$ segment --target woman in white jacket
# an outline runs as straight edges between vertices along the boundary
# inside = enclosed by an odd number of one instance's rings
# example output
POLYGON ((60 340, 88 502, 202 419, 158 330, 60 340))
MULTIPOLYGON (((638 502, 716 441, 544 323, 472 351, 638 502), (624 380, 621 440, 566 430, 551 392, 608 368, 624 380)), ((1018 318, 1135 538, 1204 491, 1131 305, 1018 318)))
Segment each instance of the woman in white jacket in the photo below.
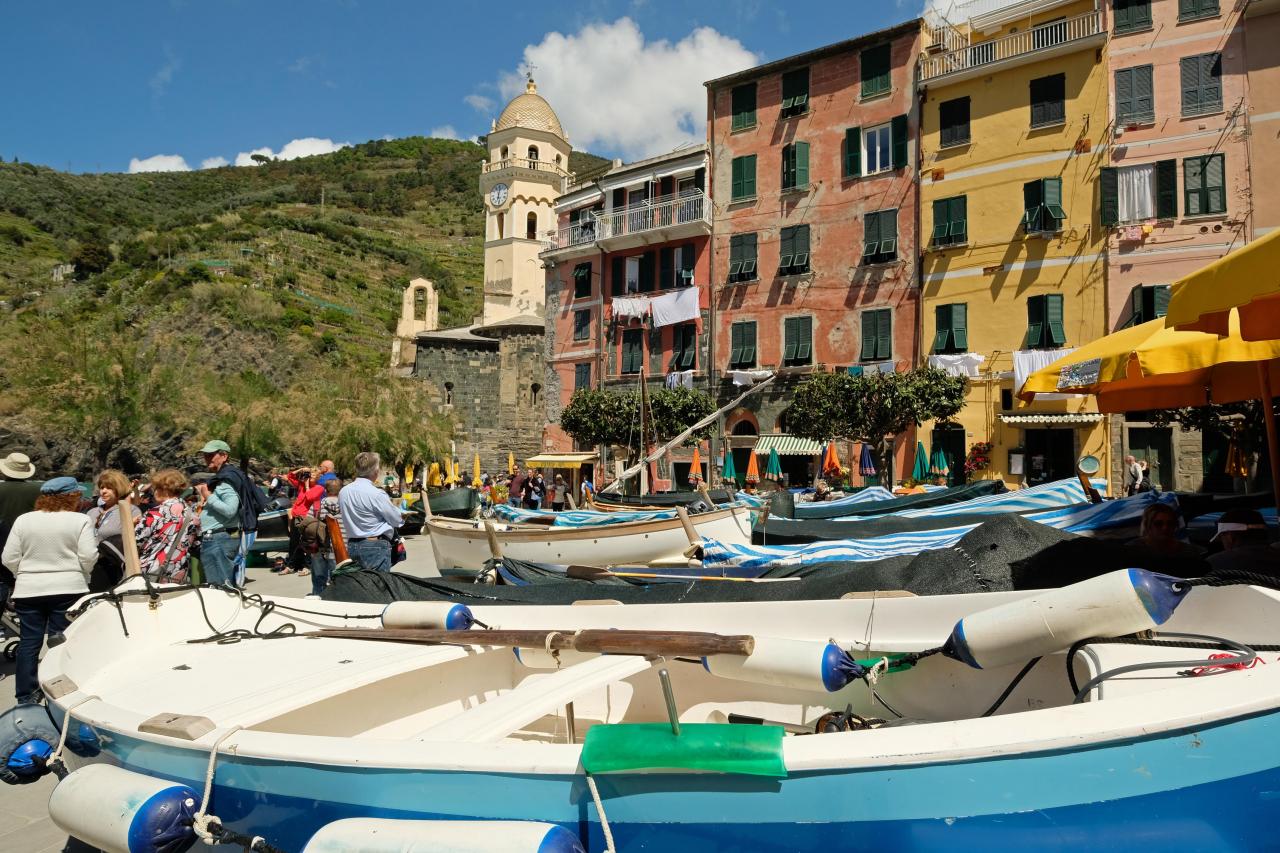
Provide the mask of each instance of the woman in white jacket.
POLYGON ((78 598, 88 592, 87 578, 97 558, 97 547, 91 520, 77 511, 81 494, 77 481, 71 477, 57 477, 44 483, 33 510, 16 518, 0 559, 17 576, 12 597, 21 627, 16 669, 16 696, 19 704, 39 702, 42 697, 37 676, 38 659, 46 634, 63 632, 69 623, 65 612, 78 598))

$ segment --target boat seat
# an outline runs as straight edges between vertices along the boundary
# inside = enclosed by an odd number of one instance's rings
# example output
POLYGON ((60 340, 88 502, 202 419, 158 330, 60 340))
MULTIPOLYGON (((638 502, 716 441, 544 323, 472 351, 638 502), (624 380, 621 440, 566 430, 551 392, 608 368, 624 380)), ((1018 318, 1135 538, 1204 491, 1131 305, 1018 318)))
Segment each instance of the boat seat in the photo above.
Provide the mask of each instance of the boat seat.
POLYGON ((640 655, 603 655, 550 673, 530 676, 520 686, 435 725, 415 735, 414 740, 476 743, 497 741, 573 701, 584 692, 605 686, 651 668, 653 663, 640 655))

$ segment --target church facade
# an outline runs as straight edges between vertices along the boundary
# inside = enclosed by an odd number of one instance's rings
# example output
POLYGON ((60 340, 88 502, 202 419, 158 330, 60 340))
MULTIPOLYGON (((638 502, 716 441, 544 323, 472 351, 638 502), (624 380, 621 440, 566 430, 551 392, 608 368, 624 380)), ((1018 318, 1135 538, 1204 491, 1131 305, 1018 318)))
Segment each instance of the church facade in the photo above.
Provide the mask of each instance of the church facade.
MULTIPOLYGON (((478 452, 484 471, 505 471, 509 452, 521 460, 539 453, 546 410, 544 396, 545 274, 539 254, 543 246, 539 236, 554 225, 554 205, 569 183, 569 142, 557 117, 530 78, 525 91, 512 100, 492 124, 478 188, 485 202, 483 313, 469 326, 441 330, 408 325, 414 345, 397 350, 412 357, 411 375, 425 382, 439 410, 454 418, 454 457, 465 466, 478 452)), ((406 295, 405 304, 410 310, 417 303, 416 293, 406 295)), ((429 295, 435 290, 426 282, 429 295)))

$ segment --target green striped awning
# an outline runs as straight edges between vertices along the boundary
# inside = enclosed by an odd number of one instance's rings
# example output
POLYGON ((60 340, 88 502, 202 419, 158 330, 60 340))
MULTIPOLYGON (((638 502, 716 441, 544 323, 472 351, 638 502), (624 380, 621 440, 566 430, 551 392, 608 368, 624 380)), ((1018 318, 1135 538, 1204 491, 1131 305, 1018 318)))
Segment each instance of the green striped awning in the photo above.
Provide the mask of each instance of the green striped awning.
POLYGON ((780 456, 793 455, 816 455, 821 453, 826 449, 822 443, 789 434, 761 434, 754 447, 753 452, 760 455, 766 455, 775 448, 780 456))

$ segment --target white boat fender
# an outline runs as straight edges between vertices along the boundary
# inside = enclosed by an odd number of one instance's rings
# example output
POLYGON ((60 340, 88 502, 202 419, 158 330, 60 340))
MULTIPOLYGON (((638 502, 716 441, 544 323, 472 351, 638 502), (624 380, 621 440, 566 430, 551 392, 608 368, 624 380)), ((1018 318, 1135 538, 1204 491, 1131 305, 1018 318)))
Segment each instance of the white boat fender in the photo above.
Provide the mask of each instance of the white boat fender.
POLYGON ((556 669, 581 663, 599 656, 596 652, 585 652, 572 649, 563 649, 551 651, 542 648, 520 647, 513 647, 513 652, 518 661, 524 666, 531 669, 556 669))
POLYGON ((108 764, 90 764, 74 771, 58 783, 50 797, 48 811, 53 823, 69 835, 107 853, 167 853, 186 849, 197 840, 191 824, 199 806, 199 797, 189 786, 148 776, 108 764))
POLYGON ((943 648, 943 654, 982 670, 1017 663, 1023 663, 1032 658, 1065 651, 1075 642, 1092 637, 1115 637, 1152 629, 1166 622, 1190 589, 1184 580, 1140 569, 1118 570, 1065 587, 1045 591, 964 617, 957 623, 943 648))
POLYGON ((397 601, 389 604, 383 610, 381 620, 384 628, 411 628, 457 630, 467 630, 476 624, 476 619, 467 605, 447 602, 407 601, 397 601))
POLYGON ((708 672, 728 679, 807 690, 838 691, 853 681, 863 678, 869 671, 836 643, 830 642, 756 636, 753 654, 743 656, 722 654, 703 657, 703 664, 708 672))
POLYGON ((320 828, 307 843, 302 853, 347 853, 356 849, 364 853, 516 853, 586 853, 574 833, 558 825, 531 821, 405 820, 374 818, 349 818, 332 822, 320 828))
POLYGON ((12 708, 0 715, 0 779, 8 784, 26 784, 37 780, 48 772, 47 761, 59 739, 59 733, 44 706, 35 704, 24 704, 12 708))

